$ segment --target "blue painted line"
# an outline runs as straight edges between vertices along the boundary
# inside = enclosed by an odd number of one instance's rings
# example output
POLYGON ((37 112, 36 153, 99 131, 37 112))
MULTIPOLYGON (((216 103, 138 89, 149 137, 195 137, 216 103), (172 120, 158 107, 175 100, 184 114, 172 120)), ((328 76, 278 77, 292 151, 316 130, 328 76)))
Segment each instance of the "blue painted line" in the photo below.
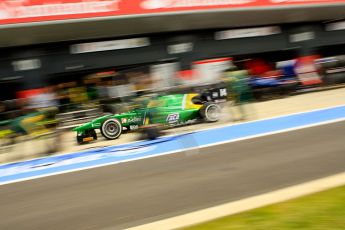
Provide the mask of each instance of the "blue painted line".
POLYGON ((345 118, 345 106, 342 106, 333 108, 281 117, 270 119, 234 125, 170 137, 163 137, 154 141, 143 141, 134 143, 95 149, 74 153, 37 159, 21 162, 0 165, 0 184, 10 183, 19 180, 23 180, 48 175, 62 173, 68 171, 94 167, 109 164, 114 164, 146 157, 156 156, 164 153, 182 151, 185 149, 214 144, 268 133, 304 126, 316 124, 333 120, 345 118))

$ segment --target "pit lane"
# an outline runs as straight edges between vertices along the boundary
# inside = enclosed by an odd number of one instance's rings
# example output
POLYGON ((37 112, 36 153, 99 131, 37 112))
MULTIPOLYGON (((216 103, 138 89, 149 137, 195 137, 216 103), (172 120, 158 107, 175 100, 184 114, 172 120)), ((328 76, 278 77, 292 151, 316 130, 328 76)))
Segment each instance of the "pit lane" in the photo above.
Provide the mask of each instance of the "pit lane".
POLYGON ((0 229, 120 229, 142 224, 247 197, 345 171, 345 159, 343 138, 345 133, 344 121, 331 124, 237 142, 200 149, 199 151, 186 151, 175 154, 126 163, 114 166, 110 166, 23 182, 1 186, 0 193, 0 202, 2 203, 0 229))

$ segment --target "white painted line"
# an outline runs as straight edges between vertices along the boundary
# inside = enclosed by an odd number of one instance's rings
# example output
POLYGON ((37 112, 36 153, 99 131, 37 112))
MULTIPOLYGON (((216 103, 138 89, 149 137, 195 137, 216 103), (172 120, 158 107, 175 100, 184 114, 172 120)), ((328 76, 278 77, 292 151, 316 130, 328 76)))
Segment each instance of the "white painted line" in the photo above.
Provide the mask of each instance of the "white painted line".
POLYGON ((339 174, 308 182, 282 189, 263 194, 213 207, 178 216, 143 225, 135 227, 129 228, 126 230, 162 230, 177 229, 186 227, 217 219, 223 217, 247 211, 269 205, 286 201, 310 194, 319 192, 344 185, 345 185, 345 172, 339 174))
POLYGON ((80 168, 69 170, 47 174, 26 178, 5 182, 1 182, 0 185, 4 185, 9 184, 26 181, 40 178, 68 173, 80 171, 96 168, 112 165, 129 162, 134 161, 162 156, 190 150, 205 148, 223 144, 241 141, 251 139, 282 133, 294 131, 302 129, 308 128, 325 125, 342 121, 345 121, 345 118, 339 118, 341 119, 336 119, 323 122, 316 123, 309 125, 300 126, 292 128, 276 131, 255 135, 230 140, 226 141, 209 144, 205 145, 201 145, 197 147, 187 148, 183 148, 168 152, 166 152, 154 155, 150 155, 126 160, 113 162, 90 166, 84 168, 80 168))

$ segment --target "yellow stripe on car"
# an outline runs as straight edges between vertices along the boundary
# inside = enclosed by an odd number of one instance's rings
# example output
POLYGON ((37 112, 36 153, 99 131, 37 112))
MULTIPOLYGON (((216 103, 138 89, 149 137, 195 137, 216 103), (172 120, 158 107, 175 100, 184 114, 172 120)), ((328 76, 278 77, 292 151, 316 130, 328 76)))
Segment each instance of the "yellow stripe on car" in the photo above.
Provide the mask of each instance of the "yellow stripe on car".
POLYGON ((184 108, 187 109, 199 109, 203 106, 202 105, 196 104, 193 103, 192 100, 194 97, 198 96, 198 94, 187 94, 187 96, 183 98, 185 99, 184 104, 185 105, 184 108))

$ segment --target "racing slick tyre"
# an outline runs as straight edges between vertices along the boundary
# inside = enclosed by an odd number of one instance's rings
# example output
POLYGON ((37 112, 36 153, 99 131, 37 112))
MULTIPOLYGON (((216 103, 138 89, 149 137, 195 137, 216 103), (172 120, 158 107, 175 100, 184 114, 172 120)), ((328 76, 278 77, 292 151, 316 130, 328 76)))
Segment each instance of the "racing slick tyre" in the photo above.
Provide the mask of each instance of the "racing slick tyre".
POLYGON ((92 138, 93 136, 93 140, 97 140, 97 134, 95 130, 93 129, 89 131, 91 132, 89 133, 92 138))
POLYGON ((150 140, 154 140, 161 136, 161 134, 160 129, 156 126, 148 126, 143 128, 142 129, 142 137, 143 137, 142 139, 150 140))
POLYGON ((122 126, 120 122, 116 119, 109 119, 104 122, 103 123, 100 129, 101 133, 106 139, 111 140, 117 139, 121 134, 122 132, 122 126))
POLYGON ((85 143, 84 138, 92 137, 94 139, 92 140, 97 140, 97 134, 95 130, 94 129, 86 131, 86 133, 82 135, 77 135, 76 140, 77 138, 77 143, 79 144, 83 144, 85 143))
POLYGON ((79 134, 76 138, 78 144, 80 145, 84 143, 83 140, 84 136, 79 136, 79 134))
POLYGON ((200 114, 204 121, 209 122, 217 122, 220 118, 221 112, 221 108, 218 104, 210 102, 206 102, 200 110, 200 114))

